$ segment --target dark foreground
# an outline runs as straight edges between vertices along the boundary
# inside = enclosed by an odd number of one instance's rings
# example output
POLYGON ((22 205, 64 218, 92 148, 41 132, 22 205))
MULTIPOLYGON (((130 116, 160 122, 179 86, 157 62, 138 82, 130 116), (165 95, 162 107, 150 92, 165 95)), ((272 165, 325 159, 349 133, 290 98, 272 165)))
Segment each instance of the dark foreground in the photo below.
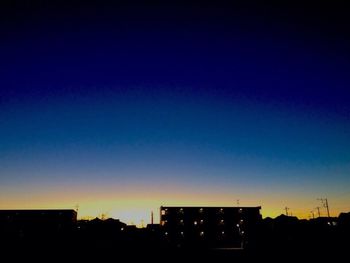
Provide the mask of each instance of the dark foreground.
POLYGON ((63 242, 61 241, 22 243, 6 243, 1 245, 2 255, 3 259, 8 259, 7 262, 110 262, 279 262, 283 261, 292 262, 308 261, 313 262, 334 262, 339 261, 348 257, 347 249, 349 249, 348 245, 327 247, 310 244, 309 246, 269 246, 263 245, 259 248, 238 250, 240 249, 233 249, 185 248, 180 248, 168 247, 160 245, 147 244, 131 246, 115 245, 111 243, 105 243, 101 240, 97 241, 86 240, 80 243, 76 243, 72 240, 63 242))
POLYGON ((161 228, 153 226, 149 228, 139 229, 131 227, 114 220, 93 220, 89 222, 80 222, 72 227, 55 229, 51 227, 46 228, 41 225, 27 227, 10 224, 5 225, 0 232, 0 251, 1 257, 0 262, 156 262, 283 262, 347 262, 350 248, 350 213, 342 215, 337 221, 324 218, 307 221, 291 217, 281 216, 275 219, 266 219, 258 223, 252 232, 244 240, 244 249, 233 249, 229 245, 235 243, 225 243, 220 249, 212 247, 220 243, 204 242, 198 242, 204 239, 169 239, 161 228))

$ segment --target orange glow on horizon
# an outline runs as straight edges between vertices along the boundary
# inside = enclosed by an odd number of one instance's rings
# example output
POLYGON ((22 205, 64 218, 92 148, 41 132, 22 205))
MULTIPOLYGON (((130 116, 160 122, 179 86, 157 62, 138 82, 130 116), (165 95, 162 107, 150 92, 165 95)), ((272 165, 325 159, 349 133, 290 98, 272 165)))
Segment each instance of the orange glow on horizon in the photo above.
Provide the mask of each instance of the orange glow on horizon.
MULTIPOLYGON (((236 196, 208 195, 204 193, 192 194, 188 192, 177 194, 168 193, 161 191, 157 193, 149 193, 146 191, 125 194, 111 193, 106 193, 99 195, 84 195, 81 193, 75 193, 72 198, 67 195, 52 194, 46 198, 39 195, 23 202, 23 199, 19 198, 10 202, 1 205, 1 209, 21 209, 25 208, 29 209, 40 208, 56 208, 75 209, 79 204, 78 219, 91 219, 96 217, 113 218, 119 219, 128 224, 134 224, 139 227, 146 226, 151 220, 151 211, 154 211, 154 222, 159 223, 159 209, 161 205, 172 206, 237 206, 236 200, 236 196)), ((262 206, 261 213, 263 217, 275 217, 284 214, 284 209, 285 203, 282 203, 280 199, 276 199, 272 196, 267 197, 263 196, 258 198, 240 199, 240 206, 262 206), (262 200, 261 202, 255 200, 262 200)), ((310 218, 310 211, 309 207, 314 207, 318 205, 317 201, 303 202, 295 199, 293 203, 289 197, 288 205, 293 216, 296 216, 301 219, 306 219, 310 218)), ((350 207, 340 203, 337 205, 332 199, 331 216, 338 216, 340 212, 346 212, 350 211, 350 207)), ((325 208, 321 208, 321 216, 326 216, 325 208)))
MULTIPOLYGON (((44 187, 32 189, 17 189, 16 192, 0 193, 0 200, 7 200, 0 204, 0 209, 12 209, 57 208, 74 209, 79 206, 78 215, 79 219, 100 217, 110 217, 118 219, 126 223, 141 226, 151 222, 151 211, 154 211, 154 221, 159 223, 159 207, 163 205, 172 206, 237 206, 237 198, 240 206, 262 206, 261 213, 263 217, 275 217, 285 213, 284 207, 288 206, 292 215, 302 219, 308 219, 311 215, 310 211, 321 204, 316 200, 317 195, 311 196, 301 193, 297 195, 289 193, 267 190, 258 190, 240 187, 239 185, 234 189, 230 187, 224 188, 214 185, 210 188, 206 186, 176 183, 172 182, 166 185, 148 185, 143 182, 138 185, 131 185, 112 183, 102 187, 85 185, 59 185, 52 187, 44 187)), ((340 199, 336 194, 328 196, 331 216, 338 216, 340 212, 350 212, 349 202, 350 194, 343 195, 340 199)), ((325 209, 321 208, 321 217, 326 215, 325 209)))

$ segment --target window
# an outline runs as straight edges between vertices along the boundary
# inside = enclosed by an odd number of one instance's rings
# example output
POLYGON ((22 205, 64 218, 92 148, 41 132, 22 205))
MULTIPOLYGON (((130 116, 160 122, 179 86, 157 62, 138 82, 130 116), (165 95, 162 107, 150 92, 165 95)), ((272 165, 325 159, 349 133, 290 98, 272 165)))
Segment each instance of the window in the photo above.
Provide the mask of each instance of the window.
POLYGON ((203 224, 204 222, 204 220, 202 218, 200 221, 200 224, 203 224))
POLYGON ((161 210, 161 215, 165 215, 166 213, 166 211, 165 210, 161 210))
POLYGON ((204 211, 203 207, 202 209, 201 207, 199 210, 200 213, 203 213, 204 211))
POLYGON ((195 227, 198 223, 197 221, 194 221, 194 222, 195 227))
POLYGON ((204 237, 204 231, 201 231, 200 234, 201 237, 204 237))

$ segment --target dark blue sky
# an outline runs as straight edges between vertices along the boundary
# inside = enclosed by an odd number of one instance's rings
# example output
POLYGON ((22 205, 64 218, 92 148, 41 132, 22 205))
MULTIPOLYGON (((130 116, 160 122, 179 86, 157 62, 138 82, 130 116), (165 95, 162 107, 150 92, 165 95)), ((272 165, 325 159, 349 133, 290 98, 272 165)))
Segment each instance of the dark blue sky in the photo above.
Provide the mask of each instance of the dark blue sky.
MULTIPOLYGON (((157 193, 145 207, 158 203, 179 203, 188 197, 194 202, 228 202, 238 197, 250 204, 263 204, 268 214, 278 214, 287 203, 292 203, 299 214, 305 217, 301 198, 308 198, 312 207, 318 195, 326 195, 334 199, 335 211, 350 209, 345 203, 349 200, 350 141, 349 32, 347 13, 339 5, 265 4, 232 4, 221 2, 215 5, 199 3, 116 5, 73 2, 65 5, 54 1, 50 4, 44 2, 3 4, 1 21, 0 64, 0 205, 4 207, 49 205, 42 201, 47 199, 59 206, 80 202, 90 214, 96 212, 84 196, 94 189, 98 192, 90 198, 104 201, 99 192, 128 191, 141 198, 147 191, 156 192, 161 186, 168 189, 168 195, 157 193), (66 188, 65 201, 60 201, 60 186, 66 188), (278 204, 275 195, 286 195, 278 204), (28 199, 35 192, 38 198, 28 199), (77 186, 81 194, 76 197, 77 186)), ((126 194, 117 198, 131 199, 126 194)), ((118 216, 118 210, 111 214, 118 216)))

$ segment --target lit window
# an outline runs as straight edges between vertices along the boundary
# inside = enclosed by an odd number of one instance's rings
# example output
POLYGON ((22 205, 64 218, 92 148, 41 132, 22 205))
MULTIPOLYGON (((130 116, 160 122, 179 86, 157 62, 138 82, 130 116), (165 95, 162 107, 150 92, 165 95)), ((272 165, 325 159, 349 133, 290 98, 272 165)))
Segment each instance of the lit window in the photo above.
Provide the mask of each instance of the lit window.
POLYGON ((241 225, 238 224, 235 226, 239 227, 241 225))
POLYGON ((243 209, 241 207, 239 210, 239 213, 242 213, 243 211, 243 209))
POLYGON ((244 222, 242 218, 240 221, 240 224, 244 224, 242 223, 244 222))
POLYGON ((224 220, 222 218, 219 223, 221 225, 225 224, 224 223, 224 220))
POLYGON ((200 224, 203 224, 204 222, 204 220, 202 218, 200 221, 200 224))
POLYGON ((199 211, 201 213, 203 213, 204 209, 203 211, 203 208, 200 208, 199 211))
POLYGON ((167 223, 167 220, 162 220, 161 223, 162 227, 163 226, 167 223))
POLYGON ((165 232, 165 236, 168 236, 168 232, 165 232))
POLYGON ((182 215, 184 212, 183 208, 180 208, 179 211, 182 215))
POLYGON ((223 235, 226 233, 223 231, 220 233, 223 235))
POLYGON ((165 210, 161 210, 161 215, 165 215, 166 213, 166 211, 165 210))
POLYGON ((184 236, 184 232, 180 232, 180 235, 183 236, 184 236))
POLYGON ((200 233, 201 238, 202 237, 204 236, 204 232, 202 230, 200 233))
POLYGON ((194 225, 197 225, 198 224, 197 221, 194 221, 194 225))
POLYGON ((181 219, 180 221, 180 225, 183 225, 184 224, 184 220, 181 219))
POLYGON ((122 226, 121 231, 124 231, 124 228, 122 226))

